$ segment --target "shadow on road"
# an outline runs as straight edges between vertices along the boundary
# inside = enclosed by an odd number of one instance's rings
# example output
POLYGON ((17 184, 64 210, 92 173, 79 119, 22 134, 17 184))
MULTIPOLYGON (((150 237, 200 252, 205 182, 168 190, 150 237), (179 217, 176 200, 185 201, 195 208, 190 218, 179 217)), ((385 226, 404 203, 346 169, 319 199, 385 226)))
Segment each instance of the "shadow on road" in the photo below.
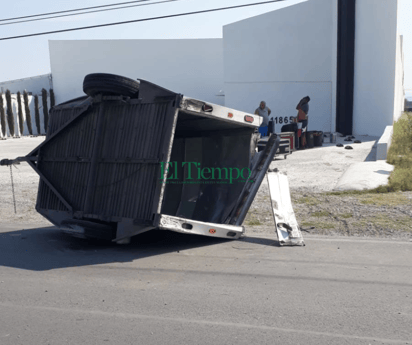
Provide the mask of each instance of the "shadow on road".
POLYGON ((240 241, 250 243, 257 244, 261 245, 268 246, 282 247, 279 242, 278 240, 271 239, 267 238, 257 237, 245 237, 241 239, 240 240, 240 241))
MULTIPOLYGON (((228 240, 194 235, 186 235, 168 231, 155 230, 133 237, 130 245, 118 245, 114 243, 76 238, 62 232, 53 227, 37 228, 6 232, 0 233, 0 265, 4 266, 37 271, 41 271, 62 268, 120 262, 130 262, 138 259, 196 248, 210 246, 232 241, 228 240)), ((242 241, 263 245, 276 245, 277 241, 261 238, 245 237, 242 241)))
POLYGON ((384 175, 388 175, 388 177, 391 173, 391 171, 382 170, 378 170, 373 172, 384 175))

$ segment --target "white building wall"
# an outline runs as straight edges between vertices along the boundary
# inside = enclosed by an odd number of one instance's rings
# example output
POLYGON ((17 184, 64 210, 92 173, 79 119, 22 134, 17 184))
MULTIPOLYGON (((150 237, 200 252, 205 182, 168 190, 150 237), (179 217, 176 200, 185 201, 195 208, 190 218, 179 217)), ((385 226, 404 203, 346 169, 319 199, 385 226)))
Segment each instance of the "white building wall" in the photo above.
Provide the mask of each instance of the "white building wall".
POLYGON ((210 102, 223 105, 224 101, 223 97, 217 96, 223 88, 223 48, 221 39, 189 39, 185 40, 90 40, 68 41, 49 41, 51 68, 56 99, 56 104, 84 95, 82 88, 84 76, 91 73, 108 73, 121 75, 133 79, 144 79, 176 92, 210 102))
MULTIPOLYGON (((272 110, 272 117, 282 118, 297 115, 295 108, 301 98, 308 95, 311 97, 309 117, 309 130, 332 131, 334 124, 336 101, 334 97, 336 85, 336 31, 337 23, 336 0, 311 0, 225 26, 223 30, 224 49, 225 95, 225 105, 253 113, 263 99, 272 110)), ((275 131, 279 131, 282 125, 278 124, 275 131)))
POLYGON ((366 134, 378 136, 382 135, 386 126, 392 124, 394 116, 395 100, 395 80, 397 33, 397 0, 357 0, 356 5, 355 63, 354 94, 354 104, 353 127, 354 135, 361 135, 366 134))
POLYGON ((21 93, 25 90, 34 94, 40 94, 43 88, 49 91, 49 89, 53 88, 52 83, 52 79, 51 74, 43 75, 21 79, 13 80, 4 82, 0 82, 0 92, 5 93, 7 89, 12 93, 16 93, 20 91, 21 93))
POLYGON ((397 36, 396 55, 396 60, 395 83, 395 104, 394 108, 393 121, 397 121, 404 111, 405 99, 404 76, 404 65, 403 42, 403 36, 399 35, 397 36))

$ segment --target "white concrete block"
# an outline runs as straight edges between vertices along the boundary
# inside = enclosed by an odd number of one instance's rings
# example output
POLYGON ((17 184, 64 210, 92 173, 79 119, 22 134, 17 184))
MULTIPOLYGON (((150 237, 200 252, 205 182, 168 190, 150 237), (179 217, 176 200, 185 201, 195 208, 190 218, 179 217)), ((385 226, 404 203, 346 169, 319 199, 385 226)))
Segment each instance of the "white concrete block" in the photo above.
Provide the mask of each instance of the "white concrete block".
POLYGON ((334 189, 338 191, 349 190, 360 190, 377 188, 382 185, 387 185, 389 176, 395 167, 383 161, 377 161, 375 162, 363 162, 352 164, 339 180, 334 189))
POLYGON ((386 160, 388 151, 391 143, 393 131, 393 126, 386 126, 385 130, 383 134, 379 140, 377 146, 377 150, 376 159, 379 160, 386 160))

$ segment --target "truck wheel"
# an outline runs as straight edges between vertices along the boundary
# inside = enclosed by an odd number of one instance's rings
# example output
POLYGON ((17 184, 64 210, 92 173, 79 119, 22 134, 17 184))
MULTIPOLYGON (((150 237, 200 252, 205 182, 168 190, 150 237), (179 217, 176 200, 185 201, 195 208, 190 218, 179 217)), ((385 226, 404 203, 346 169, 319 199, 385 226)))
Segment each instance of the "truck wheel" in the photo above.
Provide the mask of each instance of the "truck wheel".
POLYGON ((121 95, 132 98, 137 97, 139 89, 139 83, 135 80, 120 76, 111 74, 97 73, 86 75, 83 82, 83 91, 89 96, 93 97, 98 94, 111 95, 121 95))

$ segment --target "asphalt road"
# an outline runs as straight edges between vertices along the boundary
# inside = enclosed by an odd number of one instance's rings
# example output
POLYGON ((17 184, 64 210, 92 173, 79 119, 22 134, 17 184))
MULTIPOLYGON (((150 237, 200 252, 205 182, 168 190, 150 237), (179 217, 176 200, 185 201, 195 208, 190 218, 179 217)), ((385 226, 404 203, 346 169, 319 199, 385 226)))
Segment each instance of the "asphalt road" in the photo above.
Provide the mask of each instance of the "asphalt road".
POLYGON ((256 344, 412 344, 412 242, 333 238, 306 237, 306 247, 279 247, 273 238, 248 238, 238 241, 230 241, 165 232, 149 233, 136 237, 130 245, 122 246, 76 239, 51 228, 22 228, 17 226, 2 226, 0 232, 0 345, 31 344, 256 344))

